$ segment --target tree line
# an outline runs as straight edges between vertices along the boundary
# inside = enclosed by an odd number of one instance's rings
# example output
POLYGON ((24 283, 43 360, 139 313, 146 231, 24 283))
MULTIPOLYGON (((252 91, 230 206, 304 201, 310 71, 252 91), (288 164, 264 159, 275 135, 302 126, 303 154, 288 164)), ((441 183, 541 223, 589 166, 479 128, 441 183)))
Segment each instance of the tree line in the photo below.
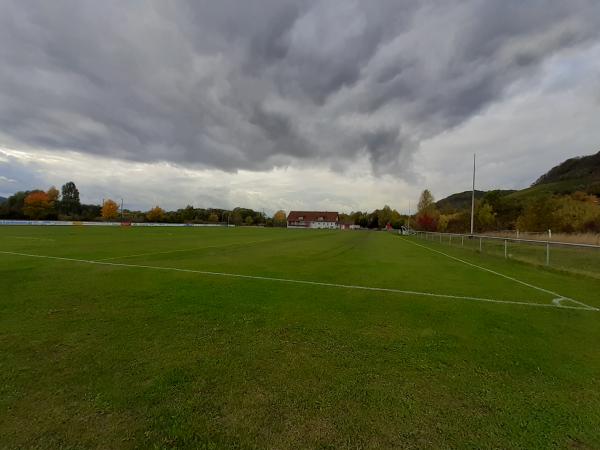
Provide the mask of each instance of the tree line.
MULTIPOLYGON (((14 194, 0 204, 0 219, 64 220, 184 223, 228 223, 233 225, 286 226, 286 212, 280 209, 271 217, 260 211, 239 207, 230 210, 215 208, 196 208, 191 205, 172 211, 165 210, 158 205, 147 211, 123 210, 115 200, 106 199, 99 205, 81 203, 78 187, 71 181, 64 184, 60 190, 52 186, 46 190, 21 191, 14 194)), ((552 230, 558 232, 600 232, 600 206, 595 195, 583 192, 559 195, 544 195, 523 199, 506 194, 502 191, 489 191, 475 204, 474 225, 476 232, 507 230, 536 231, 552 230)), ((388 206, 369 212, 358 211, 340 214, 340 222, 358 225, 362 228, 381 229, 388 227, 396 229, 407 225, 419 230, 464 233, 470 231, 471 209, 447 211, 440 211, 431 192, 425 189, 420 196, 417 213, 409 217, 388 206)))
POLYGON ((14 194, 0 204, 0 219, 8 219, 57 220, 93 220, 100 216, 101 207, 97 205, 81 204, 79 192, 74 182, 67 182, 62 187, 60 191, 52 185, 47 191, 37 189, 30 191, 21 191, 14 194))
MULTIPOLYGON (((535 232, 544 232, 548 230, 567 233, 600 232, 600 206, 597 196, 579 191, 568 194, 546 194, 525 198, 521 198, 506 194, 502 191, 488 191, 475 205, 474 226, 476 232, 515 230, 535 232)), ((440 212, 429 189, 421 194, 418 206, 418 211, 414 217, 413 227, 419 230, 464 233, 470 230, 471 213, 470 209, 445 212, 440 212)))
MULTIPOLYGON (((176 223, 228 223, 233 225, 287 226, 287 213, 279 209, 271 218, 263 212, 247 208, 238 207, 231 210, 216 208, 197 208, 191 205, 170 212, 157 205, 146 212, 121 208, 118 202, 112 199, 106 199, 99 205, 81 203, 78 187, 71 181, 64 184, 60 190, 52 186, 45 191, 39 189, 17 192, 0 204, 0 219, 61 220, 93 221, 153 222, 176 223)), ((388 227, 399 228, 406 223, 408 217, 387 206, 370 212, 355 211, 348 214, 340 214, 340 221, 359 225, 364 228, 378 229, 388 227)))
POLYGON ((113 199, 104 199, 101 205, 89 204, 81 204, 79 191, 74 182, 70 181, 64 184, 60 190, 53 186, 45 190, 20 191, 12 195, 0 204, 0 219, 22 220, 26 219, 37 220, 113 221, 134 222, 192 223, 227 223, 235 225, 286 226, 286 215, 284 211, 278 211, 273 217, 269 217, 263 212, 240 207, 231 210, 216 208, 196 208, 190 205, 174 211, 166 211, 158 205, 147 211, 124 209, 113 199))

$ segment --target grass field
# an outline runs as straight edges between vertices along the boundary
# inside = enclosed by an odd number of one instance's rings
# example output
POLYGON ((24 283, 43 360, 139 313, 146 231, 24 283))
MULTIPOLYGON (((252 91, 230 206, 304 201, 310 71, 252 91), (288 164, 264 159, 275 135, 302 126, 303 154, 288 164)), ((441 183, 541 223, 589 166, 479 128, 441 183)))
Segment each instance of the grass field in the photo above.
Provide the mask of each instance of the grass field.
POLYGON ((538 266, 544 266, 549 262, 551 268, 565 272, 590 276, 591 277, 600 278, 600 247, 588 247, 563 245, 555 241, 550 243, 550 254, 549 261, 547 261, 546 242, 542 241, 537 242, 531 241, 516 241, 506 240, 506 254, 505 251, 505 241, 501 239, 490 239, 484 236, 481 237, 481 248, 480 244, 480 237, 476 236, 470 240, 467 236, 435 233, 426 235, 421 233, 419 237, 428 241, 438 242, 447 246, 461 247, 486 254, 504 258, 504 257, 538 266))
POLYGON ((555 271, 445 245, 384 233, 242 228, 231 229, 164 228, 1 227, 0 238, 0 448, 550 448, 600 448, 600 311, 600 279, 555 271))

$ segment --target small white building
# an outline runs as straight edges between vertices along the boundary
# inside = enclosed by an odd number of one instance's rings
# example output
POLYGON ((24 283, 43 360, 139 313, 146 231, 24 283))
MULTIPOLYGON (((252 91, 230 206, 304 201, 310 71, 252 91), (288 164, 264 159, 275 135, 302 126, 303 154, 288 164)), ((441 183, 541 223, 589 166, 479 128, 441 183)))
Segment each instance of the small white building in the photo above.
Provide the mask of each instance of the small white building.
POLYGON ((291 211, 288 216, 287 221, 287 228, 302 228, 325 229, 334 229, 338 228, 339 216, 337 212, 307 211, 291 211))
POLYGON ((342 221, 338 223, 340 229, 343 230, 356 230, 361 229, 359 225, 354 224, 354 222, 350 220, 345 220, 347 221, 342 221))

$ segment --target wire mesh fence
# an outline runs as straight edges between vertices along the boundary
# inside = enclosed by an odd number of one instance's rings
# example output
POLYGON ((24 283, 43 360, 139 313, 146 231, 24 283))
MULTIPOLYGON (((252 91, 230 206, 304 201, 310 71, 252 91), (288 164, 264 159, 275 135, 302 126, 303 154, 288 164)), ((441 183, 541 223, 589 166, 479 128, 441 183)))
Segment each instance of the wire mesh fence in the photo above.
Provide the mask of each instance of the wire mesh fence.
POLYGON ((421 239, 449 246, 462 248, 485 254, 516 260, 538 265, 543 265, 568 271, 600 277, 600 245, 579 244, 546 240, 521 239, 506 237, 444 233, 416 231, 414 235, 421 239))

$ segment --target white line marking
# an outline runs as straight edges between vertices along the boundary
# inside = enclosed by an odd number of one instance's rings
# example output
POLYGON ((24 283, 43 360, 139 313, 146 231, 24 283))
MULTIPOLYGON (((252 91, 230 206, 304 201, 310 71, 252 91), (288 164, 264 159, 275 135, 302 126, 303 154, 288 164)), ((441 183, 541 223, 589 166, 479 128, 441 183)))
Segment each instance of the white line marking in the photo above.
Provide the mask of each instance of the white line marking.
POLYGON ((65 261, 98 265, 131 268, 137 268, 199 274, 204 275, 218 276, 247 279, 299 284, 361 290, 393 293, 406 295, 423 296, 437 298, 460 300, 466 300, 492 303, 522 305, 526 306, 593 311, 600 311, 596 308, 590 307, 586 305, 581 307, 559 305, 552 303, 548 304, 536 303, 521 301, 501 300, 495 299, 424 292, 403 290, 388 288, 373 287, 313 281, 249 275, 178 268, 120 263, 92 260, 85 260, 72 258, 4 251, 0 251, 1 254, 13 255, 27 257, 65 261))
POLYGON ((546 289, 534 285, 515 278, 495 271, 485 267, 477 265, 462 259, 453 256, 446 253, 415 242, 409 239, 405 239, 403 240, 417 246, 428 250, 432 252, 437 253, 464 264, 493 274, 504 278, 528 287, 551 295, 555 298, 559 298, 562 300, 567 300, 575 303, 585 308, 598 311, 599 309, 588 305, 581 302, 546 289))

